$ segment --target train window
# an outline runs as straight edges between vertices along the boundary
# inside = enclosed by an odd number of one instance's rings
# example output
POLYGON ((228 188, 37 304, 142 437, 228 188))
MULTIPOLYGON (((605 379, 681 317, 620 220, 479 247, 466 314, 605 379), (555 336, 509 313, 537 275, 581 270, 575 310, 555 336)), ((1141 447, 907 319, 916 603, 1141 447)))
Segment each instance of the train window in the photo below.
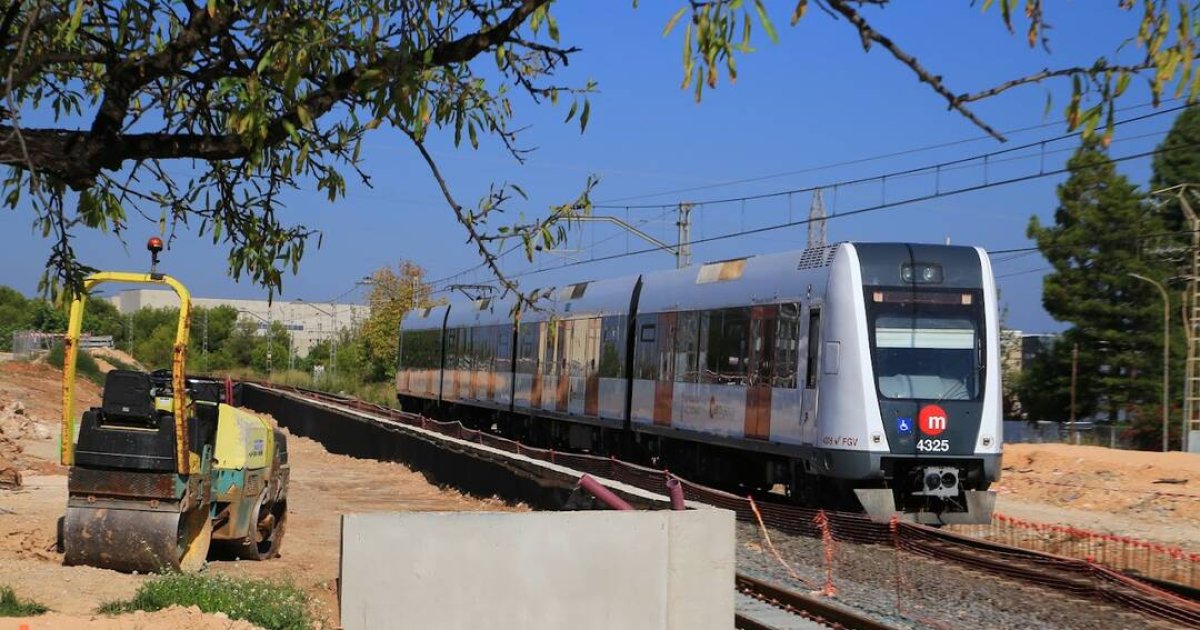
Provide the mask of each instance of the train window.
POLYGON ((779 305, 776 336, 774 373, 772 383, 772 387, 783 388, 797 388, 797 371, 799 359, 798 355, 800 332, 800 305, 795 303, 785 303, 779 305))
POLYGON ((623 362, 624 346, 623 348, 625 317, 610 316, 602 318, 601 331, 601 340, 598 372, 601 378, 619 378, 623 376, 623 362))
POLYGON ((534 373, 536 364, 535 351, 537 328, 535 324, 521 324, 519 328, 517 373, 530 374, 534 373))
POLYGON ((506 325, 496 326, 497 343, 495 365, 495 371, 505 373, 511 371, 511 354, 512 328, 506 325))
POLYGON ((678 313, 664 313, 659 315, 660 334, 658 338, 657 351, 658 364, 657 371, 657 379, 663 381, 673 381, 675 372, 674 355, 674 342, 678 313))
POLYGON ((774 360, 774 350, 776 343, 776 321, 774 317, 776 309, 773 305, 755 310, 760 312, 754 315, 751 321, 752 355, 752 370, 750 384, 771 386, 774 360))
POLYGON ((697 382, 699 373, 698 362, 698 312, 685 312, 677 315, 674 345, 674 374, 676 382, 697 382))
POLYGON ((574 320, 565 322, 568 337, 566 341, 567 359, 567 366, 569 375, 575 377, 583 377, 589 361, 588 344, 589 320, 574 320))
POLYGON ((750 308, 732 308, 707 312, 707 333, 701 341, 702 345, 701 353, 705 354, 706 366, 701 380, 707 383, 741 385, 745 385, 748 373, 750 308))
MULTIPOLYGON (((657 323, 645 323, 639 326, 638 342, 635 351, 635 377, 641 379, 655 380, 657 376, 656 359, 657 361, 656 342, 657 323)), ((657 322, 657 315, 643 315, 638 318, 651 322, 657 322)))
POLYGON ((809 313, 808 332, 808 346, 806 373, 806 388, 812 389, 816 387, 818 375, 818 362, 820 345, 820 309, 816 308, 810 307, 809 313))

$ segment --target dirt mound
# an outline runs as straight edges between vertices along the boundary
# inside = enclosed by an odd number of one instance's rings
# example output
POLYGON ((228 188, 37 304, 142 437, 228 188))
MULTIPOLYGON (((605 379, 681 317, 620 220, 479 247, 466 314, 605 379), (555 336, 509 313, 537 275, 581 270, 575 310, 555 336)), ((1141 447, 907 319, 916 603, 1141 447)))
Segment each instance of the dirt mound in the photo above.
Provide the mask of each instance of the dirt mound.
POLYGON ((139 628, 172 628, 182 630, 254 630, 259 627, 245 621, 232 620, 223 614, 205 614, 196 606, 186 608, 174 606, 163 610, 150 613, 141 611, 117 616, 81 616, 52 613, 36 617, 5 619, 3 627, 19 628, 26 625, 31 630, 39 628, 52 628, 64 630, 86 629, 91 630, 127 630, 139 628))
POLYGON ((1100 447, 1062 444, 1005 444, 1001 481, 993 487, 999 494, 998 511, 1036 521, 1070 524, 1088 529, 1167 542, 1194 549, 1200 537, 1200 455, 1176 452, 1165 453, 1119 450, 1100 447))
POLYGON ((107 372, 113 369, 128 369, 145 370, 145 367, 127 353, 115 348, 95 348, 88 350, 89 354, 96 360, 102 372, 107 372))

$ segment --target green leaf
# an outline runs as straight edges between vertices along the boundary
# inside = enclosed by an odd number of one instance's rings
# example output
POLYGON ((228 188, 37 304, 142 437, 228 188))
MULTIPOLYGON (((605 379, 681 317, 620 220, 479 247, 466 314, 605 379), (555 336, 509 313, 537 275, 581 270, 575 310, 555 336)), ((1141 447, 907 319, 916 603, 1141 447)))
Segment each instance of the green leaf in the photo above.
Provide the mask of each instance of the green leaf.
POLYGON ((69 43, 73 42, 76 33, 80 27, 85 6, 85 0, 76 0, 76 4, 68 28, 66 35, 66 41, 69 43))
POLYGON ((688 10, 688 6, 685 5, 678 10, 669 20, 665 26, 662 33, 663 37, 667 36, 672 30, 679 20, 688 10))
POLYGON ((590 116, 590 100, 585 99, 583 108, 582 112, 580 116, 580 125, 581 133, 585 132, 590 116))
POLYGON ((773 26, 768 15, 762 0, 755 0, 755 8, 758 14, 759 20, 768 36, 773 43, 778 43, 778 35, 773 26))

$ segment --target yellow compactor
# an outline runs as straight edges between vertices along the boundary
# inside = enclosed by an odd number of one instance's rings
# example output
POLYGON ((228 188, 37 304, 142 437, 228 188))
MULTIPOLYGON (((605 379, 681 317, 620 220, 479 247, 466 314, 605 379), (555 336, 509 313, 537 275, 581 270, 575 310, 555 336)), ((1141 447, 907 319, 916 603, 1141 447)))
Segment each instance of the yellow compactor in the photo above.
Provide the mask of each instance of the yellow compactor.
POLYGON ((115 369, 106 375, 101 405, 84 411, 77 426, 74 420, 74 385, 78 341, 82 324, 83 295, 72 303, 65 343, 61 461, 69 467, 67 511, 60 528, 65 563, 139 572, 195 571, 204 565, 213 540, 241 558, 262 560, 278 556, 286 520, 289 470, 285 435, 265 420, 232 406, 230 383, 206 378, 188 377, 185 372, 191 305, 189 291, 175 279, 156 271, 162 240, 153 237, 148 244, 152 257, 151 273, 100 272, 86 278, 84 295, 102 282, 138 283, 169 286, 181 301, 171 369, 151 373, 115 369))

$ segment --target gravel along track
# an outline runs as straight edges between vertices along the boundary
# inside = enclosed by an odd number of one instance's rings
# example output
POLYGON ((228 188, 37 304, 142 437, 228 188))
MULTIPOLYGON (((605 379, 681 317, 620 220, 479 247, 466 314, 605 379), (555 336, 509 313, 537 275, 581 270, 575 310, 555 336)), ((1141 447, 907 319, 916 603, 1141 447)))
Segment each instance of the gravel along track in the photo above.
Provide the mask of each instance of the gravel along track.
MULTIPOLYGON (((1076 599, 1045 589, 1011 580, 942 563, 884 546, 834 543, 832 579, 837 601, 896 628, 977 629, 1069 629, 1122 628, 1127 630, 1172 628, 1170 624, 1094 600, 1076 599)), ((767 530, 778 554, 792 566, 798 581, 769 550, 758 526, 739 522, 737 526, 737 571, 802 593, 822 589, 826 585, 825 550, 820 539, 785 534, 776 530, 767 530)))

